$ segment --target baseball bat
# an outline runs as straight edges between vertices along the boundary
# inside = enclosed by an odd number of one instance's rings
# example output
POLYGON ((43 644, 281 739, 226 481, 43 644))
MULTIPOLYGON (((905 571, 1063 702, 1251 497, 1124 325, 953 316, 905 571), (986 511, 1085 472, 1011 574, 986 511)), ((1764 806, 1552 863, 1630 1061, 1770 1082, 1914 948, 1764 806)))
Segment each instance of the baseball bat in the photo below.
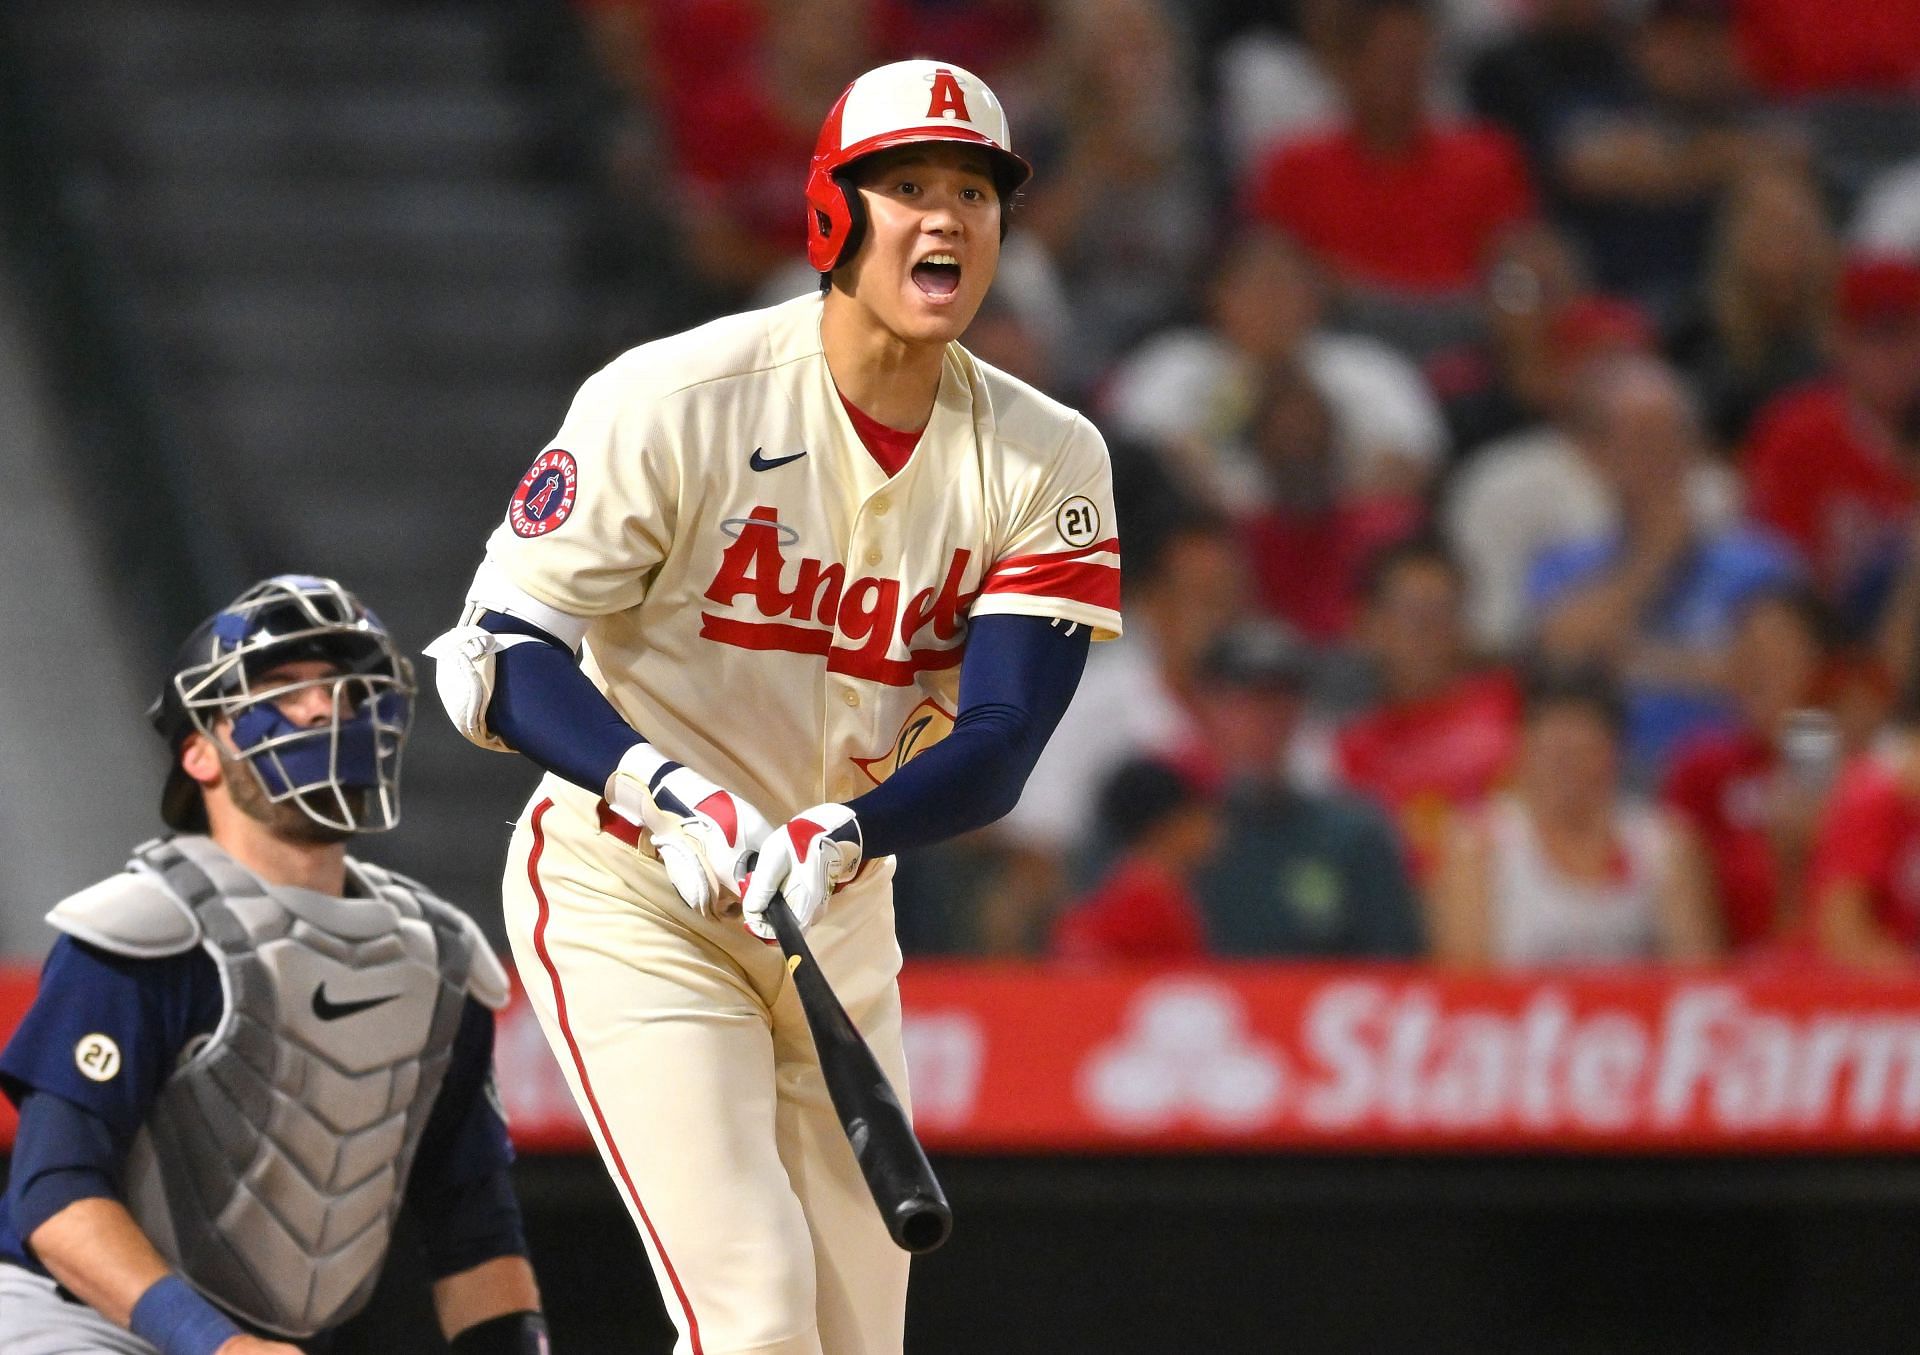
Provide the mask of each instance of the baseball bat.
POLYGON ((952 1229, 952 1210, 895 1092, 866 1041, 857 1030, 817 964, 795 918, 783 897, 775 894, 765 912, 791 970, 831 1100, 870 1191, 894 1242, 909 1253, 927 1253, 944 1244, 952 1229))

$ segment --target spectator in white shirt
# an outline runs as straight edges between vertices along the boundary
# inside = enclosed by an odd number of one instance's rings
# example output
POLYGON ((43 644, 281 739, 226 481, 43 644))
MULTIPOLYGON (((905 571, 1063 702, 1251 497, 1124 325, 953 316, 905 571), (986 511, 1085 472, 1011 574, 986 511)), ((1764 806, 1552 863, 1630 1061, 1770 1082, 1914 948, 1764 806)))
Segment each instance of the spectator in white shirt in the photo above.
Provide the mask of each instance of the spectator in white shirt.
POLYGON ((1315 266, 1297 247, 1275 232, 1252 228, 1229 242, 1209 284, 1206 324, 1157 334, 1117 367, 1104 385, 1107 433, 1155 441, 1202 476, 1217 506, 1234 511, 1258 506, 1258 474, 1246 444, 1264 373, 1298 363, 1330 406, 1342 481, 1351 492, 1413 492, 1431 481, 1448 450, 1444 420, 1423 376, 1411 362, 1378 340, 1321 329, 1324 301, 1315 266))

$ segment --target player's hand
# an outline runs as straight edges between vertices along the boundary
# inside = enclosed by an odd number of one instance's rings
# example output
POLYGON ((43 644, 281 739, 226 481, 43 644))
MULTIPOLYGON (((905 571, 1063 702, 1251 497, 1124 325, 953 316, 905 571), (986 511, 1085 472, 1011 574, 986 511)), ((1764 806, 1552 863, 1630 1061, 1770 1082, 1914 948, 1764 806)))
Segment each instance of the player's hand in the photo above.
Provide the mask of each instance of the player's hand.
POLYGON ((765 941, 777 939, 764 914, 775 893, 782 894, 803 932, 817 920, 832 893, 856 875, 864 858, 858 817, 844 805, 829 803, 811 807, 771 832, 762 845, 742 901, 746 927, 765 941))
POLYGON ((753 806, 683 765, 663 758, 646 743, 629 750, 609 781, 606 798, 613 812, 645 827, 676 892, 688 907, 708 917, 730 912, 729 902, 741 897, 750 865, 772 826, 753 806))

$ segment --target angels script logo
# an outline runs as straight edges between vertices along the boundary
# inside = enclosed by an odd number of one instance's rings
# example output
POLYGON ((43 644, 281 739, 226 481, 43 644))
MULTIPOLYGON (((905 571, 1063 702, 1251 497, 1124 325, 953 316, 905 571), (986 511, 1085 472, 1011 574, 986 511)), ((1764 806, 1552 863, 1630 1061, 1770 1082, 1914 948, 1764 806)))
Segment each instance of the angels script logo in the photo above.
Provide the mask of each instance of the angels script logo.
POLYGON ((721 525, 732 538, 703 597, 732 613, 752 611, 753 617, 701 611, 701 637, 740 648, 826 656, 827 670, 895 686, 910 686, 920 672, 950 669, 961 662, 963 620, 978 591, 961 591, 973 552, 955 549, 938 584, 909 592, 910 583, 897 578, 851 575, 846 565, 787 552, 800 543, 798 531, 779 521, 776 509, 760 505, 745 519, 730 519, 721 525), (897 645, 906 657, 893 657, 897 645))

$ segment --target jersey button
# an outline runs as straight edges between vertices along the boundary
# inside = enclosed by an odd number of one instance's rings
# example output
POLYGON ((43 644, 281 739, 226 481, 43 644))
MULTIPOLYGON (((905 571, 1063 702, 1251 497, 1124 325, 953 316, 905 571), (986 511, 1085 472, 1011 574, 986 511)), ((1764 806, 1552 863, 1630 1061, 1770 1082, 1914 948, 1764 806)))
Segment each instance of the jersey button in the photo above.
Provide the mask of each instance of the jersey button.
POLYGON ((843 692, 843 701, 850 707, 857 707, 860 703, 860 698, 858 692, 850 689, 843 692))
POLYGON ((875 501, 872 505, 872 511, 875 516, 882 517, 890 511, 890 500, 882 498, 875 501))
POLYGON ((865 557, 866 563, 870 566, 876 566, 880 564, 883 557, 881 552, 877 549, 870 549, 865 557))

